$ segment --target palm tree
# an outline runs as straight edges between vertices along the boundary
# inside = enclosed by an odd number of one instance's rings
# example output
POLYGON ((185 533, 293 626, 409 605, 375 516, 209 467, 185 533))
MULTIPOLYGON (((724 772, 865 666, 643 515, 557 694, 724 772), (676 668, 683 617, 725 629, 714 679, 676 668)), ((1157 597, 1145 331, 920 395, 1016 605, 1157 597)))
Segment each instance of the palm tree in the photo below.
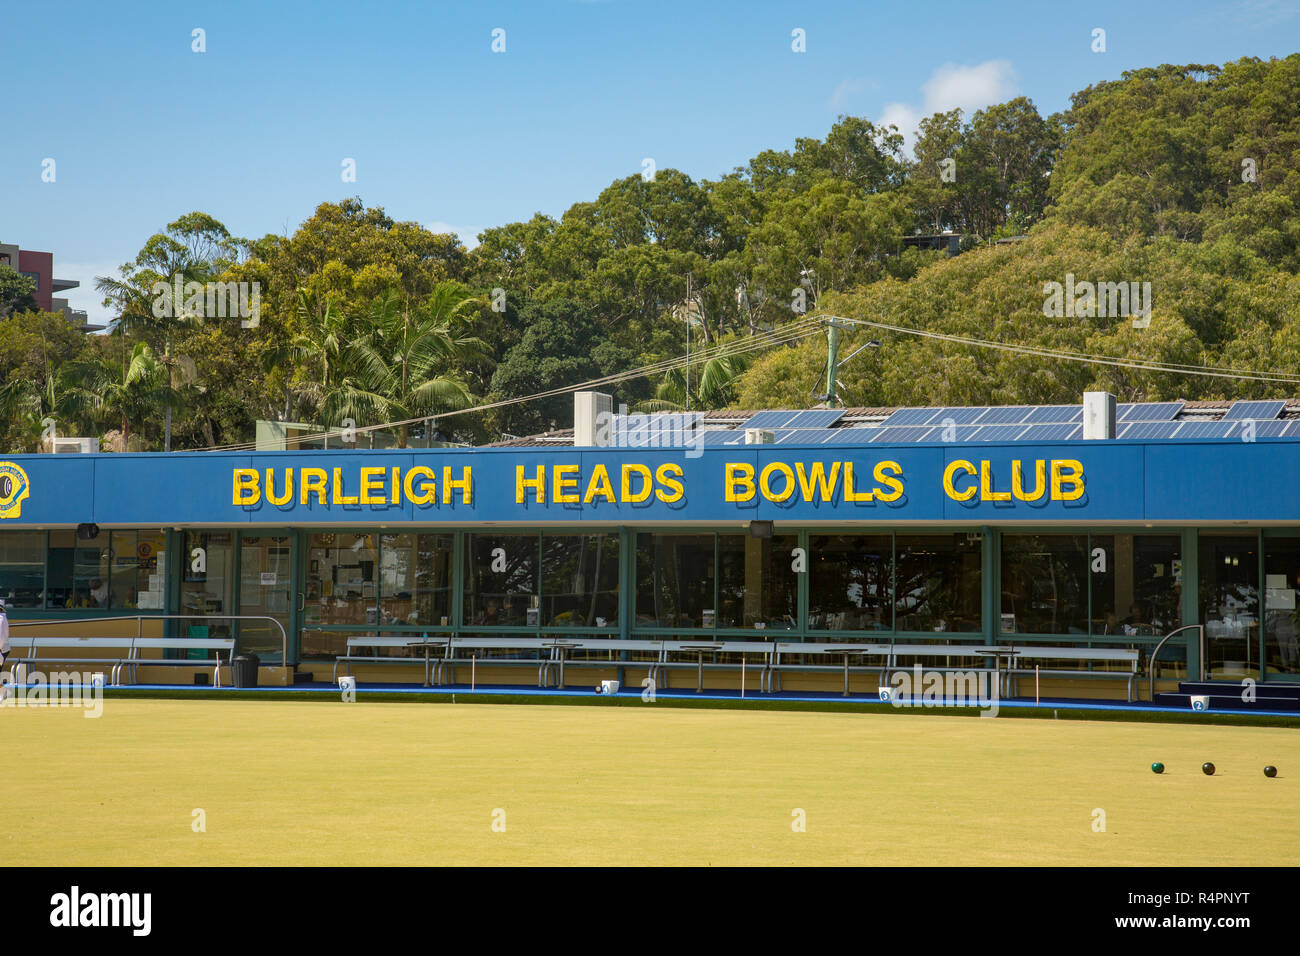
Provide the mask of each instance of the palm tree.
POLYGON ((269 372, 278 367, 287 366, 300 371, 307 378, 302 384, 294 384, 292 373, 285 376, 285 395, 284 418, 288 421, 295 398, 305 399, 317 410, 322 409, 346 374, 346 354, 349 328, 347 318, 331 297, 322 301, 300 288, 297 293, 298 330, 286 344, 265 353, 263 371, 269 372))
POLYGON ((65 367, 61 376, 67 407, 87 417, 105 423, 120 421, 123 449, 128 451, 132 425, 141 423, 164 408, 179 401, 178 390, 172 387, 169 367, 159 360, 147 343, 137 342, 127 359, 120 364, 102 357, 70 363, 65 367))
MULTIPOLYGON (((368 331, 347 349, 351 372, 335 385, 323 406, 328 421, 344 417, 402 420, 468 406, 473 398, 465 382, 452 371, 457 363, 484 358, 486 347, 480 339, 462 334, 475 310, 482 306, 482 298, 468 295, 458 283, 444 282, 436 286, 421 310, 411 309, 409 300, 393 292, 374 301, 361 322, 368 331)), ((408 424, 400 425, 399 447, 407 447, 409 435, 408 424)))
POLYGON ((713 409, 726 407, 735 398, 735 386, 739 378, 750 366, 750 354, 725 351, 706 361, 697 381, 691 383, 689 394, 683 369, 675 369, 668 371, 656 389, 655 397, 638 403, 635 410, 642 412, 683 411, 688 406, 694 409, 713 409))

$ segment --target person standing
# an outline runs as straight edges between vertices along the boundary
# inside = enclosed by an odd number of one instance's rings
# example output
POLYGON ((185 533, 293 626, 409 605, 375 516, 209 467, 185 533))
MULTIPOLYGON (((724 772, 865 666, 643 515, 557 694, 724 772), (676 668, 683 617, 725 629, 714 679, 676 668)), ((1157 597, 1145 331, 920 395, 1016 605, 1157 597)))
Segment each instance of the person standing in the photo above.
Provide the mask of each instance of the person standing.
MULTIPOLYGON (((9 626, 5 602, 0 598, 0 670, 1 672, 10 653, 9 626)), ((7 694, 7 686, 0 680, 0 700, 7 694)))

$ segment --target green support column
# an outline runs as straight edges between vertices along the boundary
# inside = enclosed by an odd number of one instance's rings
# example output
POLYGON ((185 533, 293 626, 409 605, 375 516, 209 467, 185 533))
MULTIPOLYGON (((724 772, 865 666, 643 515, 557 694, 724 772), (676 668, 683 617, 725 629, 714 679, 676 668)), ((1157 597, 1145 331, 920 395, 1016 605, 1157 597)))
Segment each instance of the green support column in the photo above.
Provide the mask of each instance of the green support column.
POLYGON ((290 577, 291 583, 288 622, 289 633, 286 652, 288 657, 281 665, 286 668, 296 665, 300 658, 301 634, 304 614, 306 573, 308 565, 305 556, 307 544, 307 535, 305 531, 286 528, 286 533, 289 537, 291 558, 290 577))
MULTIPOLYGON (((169 615, 180 614, 180 590, 189 556, 181 553, 185 537, 183 532, 170 529, 165 532, 166 567, 159 569, 165 576, 166 587, 163 613, 169 615)), ((178 622, 169 620, 165 624, 163 633, 170 638, 179 634, 178 622)))
POLYGON ((982 556, 981 562, 982 616, 983 631, 986 644, 996 644, 1000 634, 1000 532, 986 526, 981 528, 982 556))
POLYGON ((459 633, 464 621, 463 603, 465 573, 468 559, 465 544, 465 532, 455 530, 453 537, 452 587, 451 616, 451 623, 454 633, 459 633))
POLYGON ((1259 662, 1258 681, 1263 683, 1266 679, 1264 655, 1266 635, 1264 623, 1267 618, 1267 595, 1265 565, 1265 542, 1262 526, 1257 532, 1257 546, 1258 566, 1257 587, 1256 591, 1258 603, 1257 616, 1260 623, 1258 630, 1258 642, 1256 653, 1259 662))
POLYGON ((631 637, 631 627, 635 612, 635 533, 627 527, 619 527, 619 638, 625 640, 631 637))
MULTIPOLYGON (((1204 623, 1200 620, 1199 572, 1198 565, 1199 553, 1197 528, 1187 528, 1182 530, 1182 596, 1181 618, 1184 625, 1204 623)), ((1188 680, 1199 680, 1201 675, 1200 643, 1195 632, 1189 632, 1189 640, 1187 652, 1188 670, 1188 680)))
POLYGON ((801 641, 806 640, 809 600, 810 554, 809 531, 801 530, 798 535, 798 546, 802 549, 805 565, 805 572, 798 575, 797 598, 797 620, 796 631, 801 641))
MULTIPOLYGON (((619 530, 619 639, 626 640, 630 638, 633 618, 635 611, 635 532, 623 525, 619 530)), ((626 679, 625 668, 620 665, 616 670, 616 678, 622 686, 626 679)), ((628 651, 620 651, 619 660, 628 660, 628 651)))

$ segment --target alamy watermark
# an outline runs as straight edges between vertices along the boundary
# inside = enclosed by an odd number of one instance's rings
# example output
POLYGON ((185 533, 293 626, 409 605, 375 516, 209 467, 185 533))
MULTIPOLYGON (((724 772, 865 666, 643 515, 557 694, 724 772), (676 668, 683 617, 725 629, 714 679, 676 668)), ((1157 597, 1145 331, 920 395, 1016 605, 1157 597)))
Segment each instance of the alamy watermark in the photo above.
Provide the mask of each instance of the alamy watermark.
POLYGON ((0 708, 13 707, 79 707, 85 710, 84 717, 90 719, 102 717, 104 675, 100 673, 89 673, 58 671, 45 675, 37 672, 27 678, 20 667, 13 673, 0 674, 0 708))
POLYGON ((1000 693, 998 682, 989 670, 954 671, 950 670, 924 670, 918 662, 911 671, 901 670, 894 672, 886 683, 882 681, 879 690, 880 699, 898 708, 916 708, 978 707, 981 711, 980 717, 996 717, 999 710, 1000 693))
POLYGON ((602 447, 635 448, 686 448, 686 458, 700 458, 704 450, 704 430, 698 427, 700 414, 679 412, 646 414, 628 414, 627 404, 620 404, 618 414, 598 413, 596 417, 596 444, 602 447))
POLYGON ((1133 317, 1133 328, 1149 327, 1152 307, 1151 282, 1107 282, 1076 281, 1073 273, 1066 273, 1064 284, 1054 281, 1045 282, 1043 286, 1044 299, 1043 316, 1051 318, 1086 318, 1133 317))
POLYGON ((174 276, 171 283, 159 280, 152 285, 150 291, 153 296, 152 311, 155 318, 170 318, 188 316, 208 319, 241 317, 241 328, 257 328, 260 323, 261 290, 259 282, 184 282, 181 276, 174 276))

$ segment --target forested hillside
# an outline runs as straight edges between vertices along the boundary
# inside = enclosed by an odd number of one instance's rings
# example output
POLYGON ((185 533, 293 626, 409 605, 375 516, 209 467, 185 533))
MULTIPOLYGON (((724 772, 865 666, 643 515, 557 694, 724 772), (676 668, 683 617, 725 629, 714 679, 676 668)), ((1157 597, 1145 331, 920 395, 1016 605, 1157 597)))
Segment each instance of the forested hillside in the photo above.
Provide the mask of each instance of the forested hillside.
MULTIPOLYGON (((839 399, 849 405, 1075 402, 1086 387, 1106 387, 1125 400, 1300 395, 1300 340, 1300 57, 1142 69, 1077 92, 1068 111, 1045 117, 1024 97, 965 116, 959 110, 926 118, 908 156, 899 131, 844 116, 824 136, 761 153, 718 179, 696 181, 674 168, 627 176, 556 218, 543 215, 485 230, 474 249, 354 198, 322 203, 291 235, 241 240, 208 214, 189 212, 143 242, 139 256, 99 284, 117 319, 109 335, 81 336, 58 317, 31 312, 23 281, 0 266, 0 448, 33 451, 49 418, 62 434, 109 435, 114 448, 194 448, 249 441, 258 418, 361 426, 417 418, 553 389, 663 361, 712 347, 710 362, 611 385, 618 400, 648 408, 810 406, 823 386, 827 341, 807 318, 826 313, 908 329, 1122 360, 1120 365, 1098 365, 873 328, 846 332, 841 359, 871 338, 880 341, 843 366, 839 399), (157 282, 258 283, 260 312, 253 321, 209 315, 198 301, 159 316, 157 282), (1151 312, 1140 321, 1081 304, 1060 315, 1045 307, 1048 283, 1149 283, 1151 312), (1254 373, 1230 378, 1134 369, 1126 359, 1254 373), (950 230, 962 237, 956 257, 904 240, 950 230), (788 344, 749 347, 783 328, 792 330, 788 344)), ((560 396, 442 419, 437 426, 446 437, 480 441, 570 424, 571 398, 560 396)))

